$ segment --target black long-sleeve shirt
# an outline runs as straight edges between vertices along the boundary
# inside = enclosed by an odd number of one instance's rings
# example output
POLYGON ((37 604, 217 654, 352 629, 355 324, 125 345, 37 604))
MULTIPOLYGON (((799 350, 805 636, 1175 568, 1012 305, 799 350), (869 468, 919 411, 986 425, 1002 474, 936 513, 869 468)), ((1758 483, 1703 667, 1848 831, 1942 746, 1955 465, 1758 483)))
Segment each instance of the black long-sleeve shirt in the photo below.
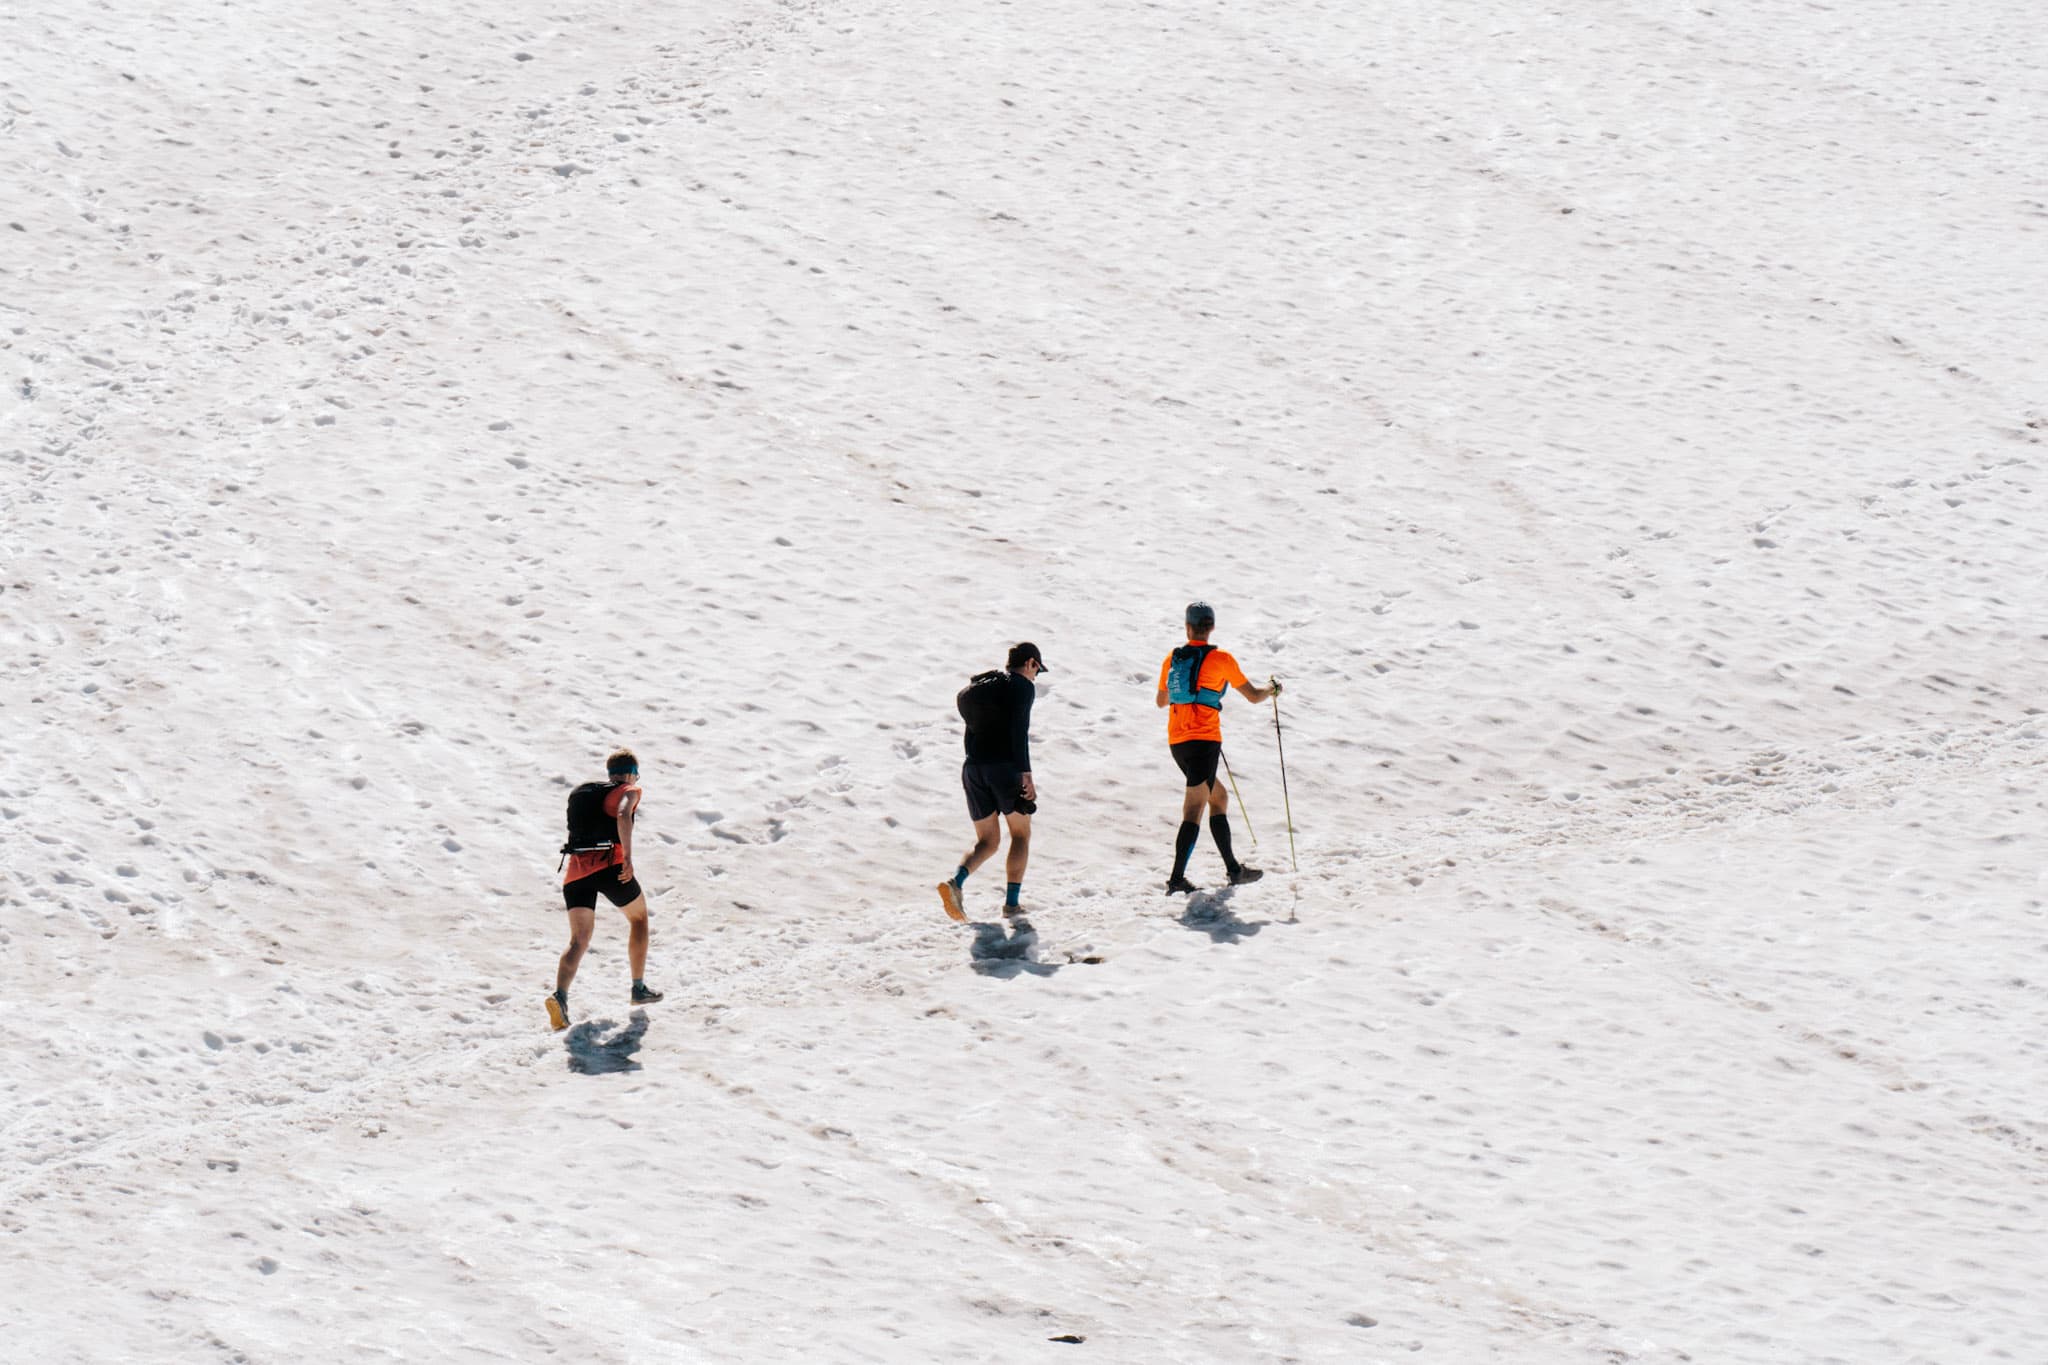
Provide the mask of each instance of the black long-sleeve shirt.
POLYGON ((1013 671, 1007 675, 1007 712, 1009 719, 1007 725, 979 734, 969 729, 965 736, 966 760, 977 763, 1013 763, 1020 772, 1032 772, 1029 748, 1030 715, 1035 696, 1035 686, 1031 680, 1013 671))

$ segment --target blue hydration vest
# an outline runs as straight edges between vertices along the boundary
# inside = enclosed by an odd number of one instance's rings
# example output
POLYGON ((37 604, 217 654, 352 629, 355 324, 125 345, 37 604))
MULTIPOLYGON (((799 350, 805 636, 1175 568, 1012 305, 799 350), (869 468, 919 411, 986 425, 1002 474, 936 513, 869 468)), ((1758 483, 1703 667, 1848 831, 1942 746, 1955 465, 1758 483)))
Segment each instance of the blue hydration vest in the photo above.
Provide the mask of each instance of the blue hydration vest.
POLYGON ((1198 685, 1203 664, 1215 647, 1207 644, 1186 644, 1173 650, 1167 681, 1168 698, 1171 703, 1201 705, 1220 711, 1228 688, 1202 689, 1198 685))

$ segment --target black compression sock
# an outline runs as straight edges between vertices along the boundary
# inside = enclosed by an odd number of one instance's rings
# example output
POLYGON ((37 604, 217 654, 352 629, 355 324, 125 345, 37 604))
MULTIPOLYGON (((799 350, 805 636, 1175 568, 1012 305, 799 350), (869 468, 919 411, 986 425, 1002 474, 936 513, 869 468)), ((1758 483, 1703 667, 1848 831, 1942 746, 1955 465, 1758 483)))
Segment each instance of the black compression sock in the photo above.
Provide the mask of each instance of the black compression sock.
POLYGON ((1235 877, 1241 866, 1234 856, 1232 846, 1232 835, 1227 816, 1222 814, 1212 814, 1209 820, 1209 826, 1212 837, 1222 857, 1228 874, 1235 877))
POLYGON ((1176 851, 1173 874, 1173 878, 1177 880, 1185 876, 1187 865, 1199 835, 1199 826, 1191 821, 1183 821, 1179 827, 1176 838, 1176 851))

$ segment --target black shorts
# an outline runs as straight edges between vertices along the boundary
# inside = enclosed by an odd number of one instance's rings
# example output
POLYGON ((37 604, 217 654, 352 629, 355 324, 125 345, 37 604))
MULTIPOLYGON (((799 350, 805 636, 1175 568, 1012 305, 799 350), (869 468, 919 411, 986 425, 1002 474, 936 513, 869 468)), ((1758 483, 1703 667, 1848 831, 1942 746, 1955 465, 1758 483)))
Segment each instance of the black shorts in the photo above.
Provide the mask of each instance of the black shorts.
POLYGON ((623 908, 643 894, 637 878, 621 881, 619 877, 620 865, 615 864, 597 872, 563 885, 563 894, 566 908, 594 909, 600 892, 615 906, 623 908))
POLYGON ((1170 745, 1171 754, 1184 774, 1188 788, 1206 788, 1215 782, 1221 755, 1221 741, 1190 740, 1170 745))
POLYGON ((1017 810, 1022 793, 1020 771, 1013 763, 983 763, 967 762, 962 768, 962 783, 971 820, 978 822, 998 813, 1007 815, 1017 810))

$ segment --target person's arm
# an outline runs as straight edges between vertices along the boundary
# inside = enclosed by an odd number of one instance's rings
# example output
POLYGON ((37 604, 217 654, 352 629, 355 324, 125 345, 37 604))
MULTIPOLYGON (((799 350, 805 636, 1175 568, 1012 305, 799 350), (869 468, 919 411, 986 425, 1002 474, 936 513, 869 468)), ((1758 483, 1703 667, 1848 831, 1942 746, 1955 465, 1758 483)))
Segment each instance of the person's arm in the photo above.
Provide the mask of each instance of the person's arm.
POLYGON ((1015 680, 1012 728, 1012 754, 1020 773, 1022 793, 1027 800, 1036 801, 1035 783, 1032 776, 1029 743, 1030 716, 1035 696, 1035 687, 1029 680, 1012 674, 1015 680))
POLYGON ((639 788, 627 788, 621 795, 616 814, 619 845, 623 855, 619 873, 619 881, 631 881, 634 876, 632 864, 632 840, 633 818, 640 795, 639 788))
POLYGON ((1269 679, 1270 687, 1261 688, 1244 679, 1237 683, 1237 690, 1249 701, 1255 704, 1262 703, 1281 692, 1283 686, 1275 679, 1269 679))
POLYGON ((1269 687, 1261 688, 1251 683, 1234 657, 1229 660, 1230 675, 1225 678, 1225 685, 1234 687, 1249 701, 1255 704, 1261 703, 1278 694, 1281 685, 1269 678, 1269 687))
POLYGON ((1171 667, 1170 657, 1162 666, 1154 705, 1158 708, 1166 708, 1170 703, 1170 696, 1167 684, 1171 667))

